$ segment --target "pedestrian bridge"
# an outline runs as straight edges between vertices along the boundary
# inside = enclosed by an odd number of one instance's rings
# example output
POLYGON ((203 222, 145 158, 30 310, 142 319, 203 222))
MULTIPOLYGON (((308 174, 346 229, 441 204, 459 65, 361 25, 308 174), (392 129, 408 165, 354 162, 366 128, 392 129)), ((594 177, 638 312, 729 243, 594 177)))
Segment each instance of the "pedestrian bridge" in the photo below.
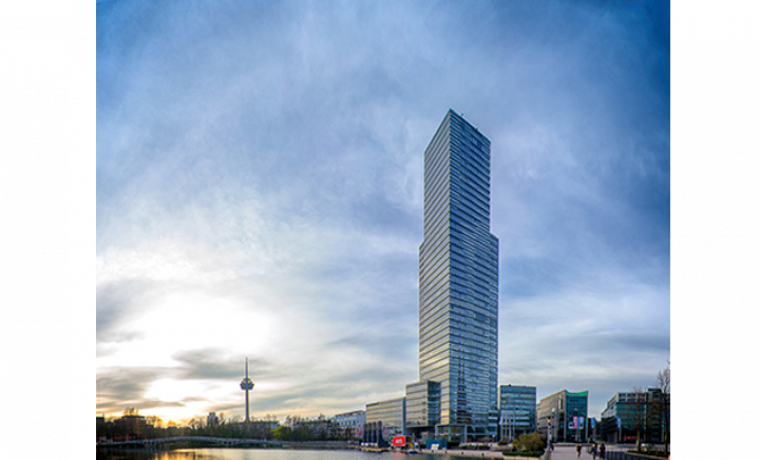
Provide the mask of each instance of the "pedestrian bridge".
POLYGON ((196 443, 213 444, 225 447, 252 446, 261 447, 283 447, 280 443, 273 441, 245 438, 231 438, 200 436, 178 436, 174 437, 134 440, 115 442, 96 443, 98 447, 130 447, 128 446, 150 447, 174 443, 196 443))

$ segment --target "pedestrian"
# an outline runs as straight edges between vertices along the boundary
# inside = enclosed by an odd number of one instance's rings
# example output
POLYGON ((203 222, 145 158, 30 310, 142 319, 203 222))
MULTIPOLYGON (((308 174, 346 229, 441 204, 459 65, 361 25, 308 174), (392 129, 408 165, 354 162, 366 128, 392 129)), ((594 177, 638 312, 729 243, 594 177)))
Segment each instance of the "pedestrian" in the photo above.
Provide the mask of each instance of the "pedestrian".
POLYGON ((597 451, 597 446, 596 442, 594 442, 591 448, 591 452, 594 460, 596 459, 597 451))
POLYGON ((580 443, 577 443, 576 448, 577 453, 577 457, 579 457, 581 456, 582 446, 580 443))
POLYGON ((600 456, 601 459, 605 459, 605 457, 606 449, 605 444, 602 443, 599 448, 600 456))

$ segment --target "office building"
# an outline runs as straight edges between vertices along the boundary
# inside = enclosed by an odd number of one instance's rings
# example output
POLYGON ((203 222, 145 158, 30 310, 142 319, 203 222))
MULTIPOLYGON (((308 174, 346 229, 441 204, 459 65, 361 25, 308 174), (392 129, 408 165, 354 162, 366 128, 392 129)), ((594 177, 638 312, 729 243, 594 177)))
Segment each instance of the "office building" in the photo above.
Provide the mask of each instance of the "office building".
POLYGON ((503 385, 499 387, 499 409, 500 413, 499 424, 500 429, 499 434, 499 439, 514 439, 523 434, 529 434, 536 431, 536 387, 530 386, 519 386, 518 385, 503 385))
POLYGON ((406 426, 408 433, 416 438, 425 439, 433 438, 435 433, 435 427, 440 421, 440 382, 425 381, 406 385, 406 426))
POLYGON ((118 419, 114 420, 113 437, 113 441, 126 441, 145 438, 148 430, 148 425, 145 417, 135 414, 125 415, 118 419))
POLYGON ((486 436, 496 436, 498 417, 497 393, 498 287, 498 240, 490 231, 490 141, 474 127, 453 111, 449 110, 424 153, 424 201, 423 240, 419 249, 419 362, 420 382, 437 382, 440 386, 440 409, 436 431, 440 437, 463 442, 486 436))
POLYGON ((651 443, 662 443, 664 438, 664 413, 663 409, 664 401, 662 390, 655 388, 651 388, 646 391, 618 392, 608 401, 607 406, 601 415, 600 436, 606 442, 624 442, 631 443, 635 442, 638 436, 642 442, 651 443))
POLYGON ((588 425, 587 421, 588 411, 588 391, 573 393, 563 390, 540 400, 537 409, 537 431, 543 435, 549 436, 553 442, 585 442, 588 438, 588 425))
POLYGON ((366 405, 366 421, 364 430, 365 438, 373 431, 379 432, 382 439, 387 443, 393 436, 405 434, 406 404, 406 398, 399 398, 371 403, 366 405))
POLYGON ((335 415, 332 420, 335 430, 339 433, 339 437, 348 439, 361 437, 363 428, 366 422, 366 413, 363 409, 335 415))

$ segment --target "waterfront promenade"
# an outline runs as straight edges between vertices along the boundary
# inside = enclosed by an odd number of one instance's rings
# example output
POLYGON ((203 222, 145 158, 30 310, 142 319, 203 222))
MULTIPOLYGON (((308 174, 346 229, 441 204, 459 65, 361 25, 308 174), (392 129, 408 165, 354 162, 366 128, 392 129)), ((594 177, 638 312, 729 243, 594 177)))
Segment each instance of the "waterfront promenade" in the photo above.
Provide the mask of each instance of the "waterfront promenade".
MULTIPOLYGON (((420 452, 424 454, 444 454, 453 455, 459 457, 482 458, 507 458, 500 452, 484 450, 465 450, 453 449, 441 450, 434 452, 423 448, 420 452)), ((575 451, 575 445, 571 446, 555 446, 552 455, 552 460, 576 460, 578 455, 575 451)), ((594 457, 586 451, 587 446, 583 446, 583 452, 580 458, 590 459, 594 457)))
POLYGON ((477 458, 506 458, 500 451, 482 450, 470 450, 448 449, 441 449, 436 451, 432 451, 428 449, 423 449, 419 451, 421 453, 439 455, 446 455, 477 458))
MULTIPOLYGON (((576 460, 579 458, 585 460, 593 460, 593 455, 587 451, 590 444, 583 444, 580 457, 578 457, 575 444, 556 444, 551 454, 551 460, 576 460)), ((605 444, 607 452, 626 451, 632 447, 630 445, 620 447, 613 444, 605 444)), ((601 458, 597 452, 596 458, 597 460, 601 458)))
MULTIPOLYGON (((588 450, 588 444, 583 445, 580 457, 577 456, 575 444, 556 444, 551 455, 551 460, 576 460, 579 458, 585 460, 592 460, 593 456, 588 450)), ((454 456, 477 458, 489 458, 508 459, 511 457, 506 457, 499 451, 468 450, 450 449, 446 450, 444 449, 434 452, 427 449, 422 449, 420 453, 441 454, 446 454, 454 456)), ((623 447, 619 447, 613 444, 606 444, 607 452, 621 451, 625 451, 631 446, 623 447)), ((598 453, 596 458, 601 459, 598 453)))

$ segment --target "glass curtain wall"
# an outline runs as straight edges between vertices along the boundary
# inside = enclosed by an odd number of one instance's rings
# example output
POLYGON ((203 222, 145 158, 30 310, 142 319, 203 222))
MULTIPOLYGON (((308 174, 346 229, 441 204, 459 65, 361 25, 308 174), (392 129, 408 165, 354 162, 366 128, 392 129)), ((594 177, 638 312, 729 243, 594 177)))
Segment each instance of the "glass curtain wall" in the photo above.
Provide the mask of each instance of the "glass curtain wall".
POLYGON ((425 152, 424 191, 424 238, 420 248, 420 380, 432 380, 441 383, 441 430, 456 439, 465 440, 469 436, 496 435, 497 414, 498 239, 490 232, 490 141, 459 115, 450 109, 425 152))

